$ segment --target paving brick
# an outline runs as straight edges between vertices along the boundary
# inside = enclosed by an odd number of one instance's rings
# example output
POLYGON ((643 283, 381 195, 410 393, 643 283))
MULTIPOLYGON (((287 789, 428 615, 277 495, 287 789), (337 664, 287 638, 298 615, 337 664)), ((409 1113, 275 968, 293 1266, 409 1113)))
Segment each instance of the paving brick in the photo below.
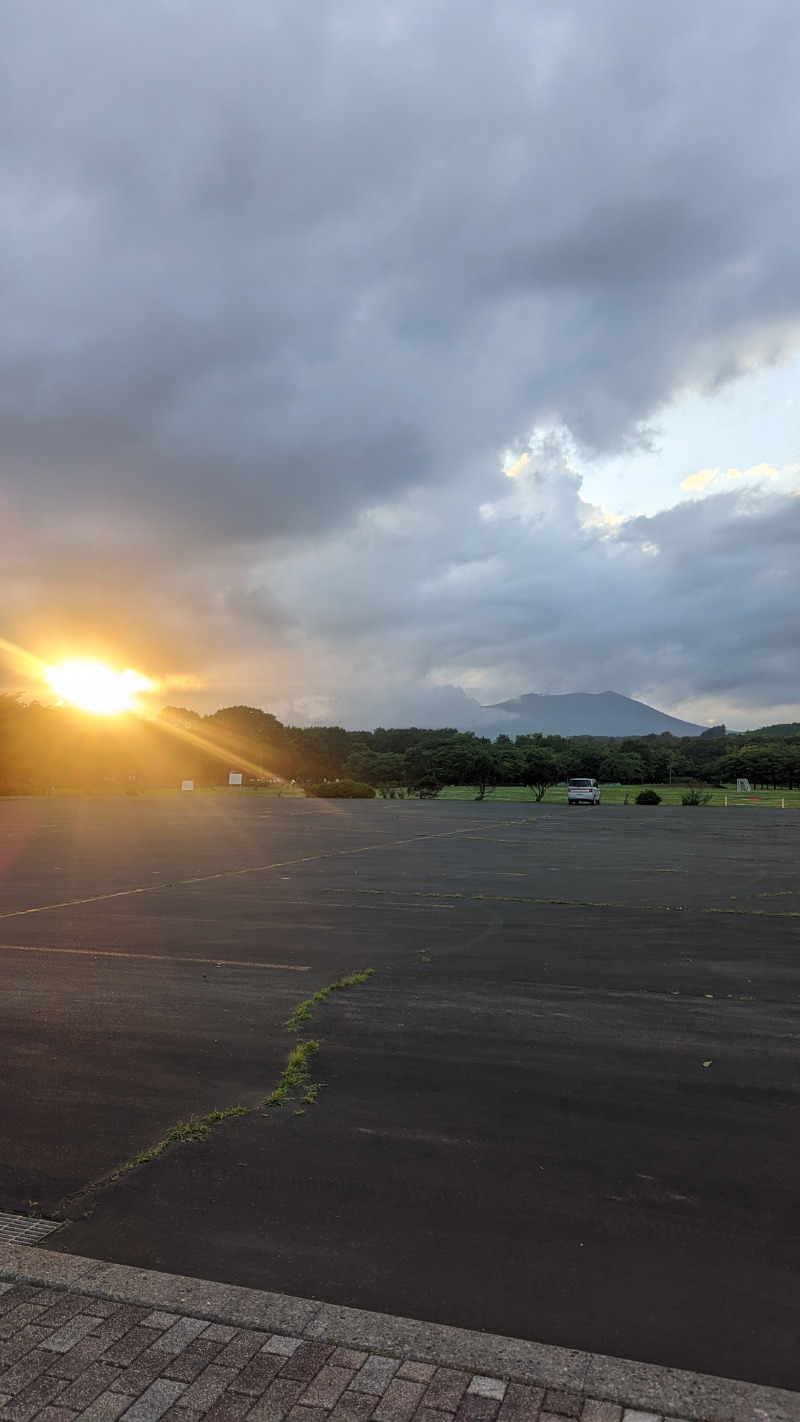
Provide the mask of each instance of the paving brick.
POLYGON ((59 1398, 59 1405, 73 1408, 80 1411, 90 1406, 96 1398, 108 1390, 119 1375, 120 1369, 104 1363, 97 1363, 85 1370, 80 1376, 67 1386, 66 1390, 59 1398))
POLYGON ((165 1412, 186 1392, 186 1385, 176 1381, 157 1379, 132 1405, 123 1415, 125 1422, 159 1422, 165 1412))
POLYGON ((126 1393, 135 1398, 161 1376, 166 1360, 164 1354, 154 1349, 150 1348, 123 1371, 111 1390, 126 1393))
POLYGON ((320 1342, 304 1341, 283 1364, 282 1375, 308 1382, 327 1361, 334 1350, 331 1345, 320 1342))
MULTIPOLYGON (((259 1352, 242 1371, 237 1373, 230 1390, 235 1392, 248 1393, 253 1396, 259 1396, 267 1389, 282 1368, 282 1360, 280 1356, 266 1354, 259 1352)), ((305 1385, 305 1380, 298 1380, 304 1384, 298 1390, 298 1396, 305 1385)))
POLYGON ((357 1371, 364 1363, 369 1355, 367 1353, 341 1347, 335 1349, 328 1361, 331 1365, 350 1368, 357 1371))
POLYGON ((92 1333, 64 1354, 55 1354, 48 1370, 50 1374, 69 1380, 77 1378, 81 1373, 98 1359, 104 1351, 102 1342, 92 1333))
POLYGON ((399 1379, 428 1383, 432 1380, 436 1372, 436 1365, 412 1361, 404 1361, 396 1373, 399 1379))
POLYGON ((453 1412, 429 1408, 423 1404, 415 1411, 413 1422, 453 1422, 454 1416, 453 1412))
POLYGON ((169 1359, 162 1370, 163 1376, 191 1383, 212 1362, 219 1366, 221 1361, 218 1356, 223 1346, 220 1342, 206 1341, 205 1334, 194 1341, 179 1354, 169 1359))
POLYGON ((581 1416, 583 1422, 621 1422, 623 1408, 621 1406, 611 1402, 592 1399, 585 1399, 581 1416))
POLYGON ((208 1327, 207 1321, 198 1319, 185 1317, 179 1319, 159 1338, 153 1342, 153 1346, 166 1353, 177 1354, 208 1327))
POLYGON ((375 1411, 374 1415, 378 1422, 409 1422, 420 1402, 426 1390, 425 1385, 417 1382, 399 1380, 395 1378, 389 1385, 375 1411))
POLYGON ((50 1330, 31 1325, 0 1345, 0 1368, 8 1368, 35 1348, 40 1347, 42 1342, 50 1335, 50 1330))
POLYGON ((141 1355, 145 1350, 154 1345, 153 1331, 140 1325, 131 1329, 119 1339, 104 1351, 103 1357, 110 1363, 126 1367, 141 1355))
MULTIPOLYGON (((267 1335, 262 1332, 253 1330, 242 1330, 220 1351, 217 1361, 218 1366, 237 1367, 244 1367, 256 1354, 262 1350, 267 1339, 267 1335)), ((202 1341, 206 1340, 208 1333, 203 1333, 202 1341)))
POLYGON ((468 1394, 495 1399, 500 1403, 504 1400, 507 1388, 507 1383, 500 1379, 484 1375, 476 1374, 472 1378, 468 1388, 468 1394))
POLYGON ((399 1361, 378 1355, 371 1355, 350 1384, 350 1390, 380 1396, 385 1393, 399 1367, 399 1361))
POLYGON ((290 1336, 272 1335, 264 1345, 262 1351, 274 1353, 287 1357, 291 1356, 303 1344, 303 1339, 290 1336))
POLYGON ((17 1393, 3 1410, 4 1422, 28 1422, 40 1412, 42 1408, 54 1401, 67 1385, 60 1379, 42 1374, 25 1388, 17 1393))
POLYGON ((89 1298, 83 1295, 82 1304, 82 1312, 103 1318, 109 1317, 119 1311, 120 1305, 114 1301, 96 1298, 89 1298))
POLYGON ((74 1422, 78 1415, 74 1410, 61 1407, 57 1405, 52 1405, 46 1407, 36 1415, 36 1422, 74 1422))
POLYGON ((204 1414, 205 1422, 238 1422, 247 1415, 252 1405, 252 1397, 244 1394, 237 1394, 225 1391, 213 1405, 209 1411, 204 1414))
POLYGON ((544 1397, 545 1389, 512 1382, 508 1386, 505 1399, 498 1415, 498 1422, 535 1422, 539 1416, 544 1397))
POLYGON ((236 1337, 240 1330, 235 1327, 217 1324, 211 1324, 204 1333, 203 1337, 212 1341, 227 1343, 231 1341, 236 1337))
POLYGON ((0 1316, 4 1316, 23 1303, 34 1301, 43 1291, 32 1286, 21 1284, 15 1284, 6 1288, 0 1299, 0 1316))
POLYGON ((493 1422, 498 1414, 501 1404, 498 1399, 468 1391, 461 1403, 456 1414, 456 1422, 493 1422))
POLYGON ((47 1307, 40 1320, 41 1324, 54 1329, 60 1327, 77 1314, 87 1312, 83 1306, 85 1301, 80 1295, 59 1295, 49 1307, 47 1307))
POLYGON ((356 1371, 351 1368, 342 1368, 326 1364, 314 1377, 300 1398, 300 1402, 303 1407, 321 1407, 329 1409, 334 1407, 354 1376, 356 1371))
POLYGON ((566 1417, 579 1418, 581 1414, 583 1402, 581 1395, 564 1390, 551 1388, 546 1391, 543 1407, 545 1411, 566 1417))
POLYGON ((571 1422, 571 1419, 562 1414, 558 1414, 548 1411, 542 1411, 537 1422, 571 1422))
POLYGON ((99 1320, 95 1317, 78 1313, 41 1344, 42 1348, 55 1352, 65 1353, 99 1325, 99 1320))
POLYGON ((113 1315, 97 1320, 97 1327, 93 1332, 92 1337, 101 1341, 103 1350, 108 1348, 132 1329, 142 1324, 143 1319, 149 1311, 142 1308, 131 1306, 123 1306, 116 1309, 113 1315))
POLYGON ((471 1380, 471 1374, 458 1370, 440 1366, 435 1372, 434 1376, 423 1397, 423 1406, 427 1409, 438 1410, 455 1413, 465 1394, 471 1380))
POLYGON ((80 1414, 80 1422, 116 1422, 123 1412, 131 1406, 134 1399, 130 1396, 120 1393, 108 1391, 95 1399, 93 1403, 80 1414))
POLYGON ((5 1391, 13 1397, 37 1377, 48 1369, 49 1364, 52 1360, 53 1355, 40 1349, 36 1349, 27 1353, 15 1363, 2 1377, 2 1385, 5 1391))
POLYGON ((325 1408, 317 1406, 310 1406, 296 1405, 289 1413, 285 1422, 328 1422, 329 1412, 325 1408))
POLYGON ((376 1396, 363 1393, 355 1393, 349 1390, 343 1394, 334 1410, 330 1413, 330 1422, 365 1422, 372 1417, 380 1399, 376 1396))
POLYGON ((167 1410, 162 1416, 161 1422, 201 1422, 207 1415, 204 1411, 196 1409, 184 1409, 178 1403, 167 1410))
POLYGON ((280 1376, 274 1380, 247 1416, 249 1422, 284 1422, 303 1389, 304 1384, 300 1381, 280 1376))
POLYGON ((23 1302, 0 1318, 0 1339, 9 1339, 24 1327, 41 1319, 46 1310, 40 1304, 23 1302))
POLYGON ((147 1327, 159 1329, 163 1331, 171 1327, 174 1323, 178 1321, 179 1315, 161 1310, 153 1310, 141 1319, 141 1325, 147 1327))
POLYGON ((181 1397, 181 1407, 196 1408, 204 1411, 210 1407, 230 1385, 237 1375, 236 1370, 231 1368, 222 1368, 210 1363, 181 1397))
POLYGON ((623 1422, 662 1422, 661 1414, 656 1414, 649 1411, 642 1411, 634 1409, 625 1409, 623 1416, 623 1422))

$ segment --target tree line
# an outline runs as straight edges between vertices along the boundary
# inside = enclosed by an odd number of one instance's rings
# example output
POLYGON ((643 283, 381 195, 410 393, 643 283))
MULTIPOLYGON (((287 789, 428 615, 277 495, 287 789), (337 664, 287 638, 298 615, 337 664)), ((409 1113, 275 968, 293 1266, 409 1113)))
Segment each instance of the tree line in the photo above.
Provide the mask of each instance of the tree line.
POLYGON ((91 790, 107 789, 130 790, 176 786, 188 778, 199 786, 227 785, 230 771, 242 772, 244 784, 318 784, 348 778, 386 794, 408 792, 433 797, 446 785, 472 785, 479 799, 498 786, 527 786, 534 798, 542 798, 550 786, 576 776, 590 776, 604 783, 659 785, 672 782, 724 785, 746 777, 755 788, 800 788, 800 722, 737 734, 718 726, 696 737, 678 738, 668 734, 621 738, 532 734, 491 739, 453 729, 401 728, 349 732, 340 727, 291 727, 259 708, 235 705, 204 716, 186 708, 167 707, 155 720, 130 714, 109 718, 92 717, 66 706, 49 706, 0 695, 0 794, 44 793, 52 789, 91 790))

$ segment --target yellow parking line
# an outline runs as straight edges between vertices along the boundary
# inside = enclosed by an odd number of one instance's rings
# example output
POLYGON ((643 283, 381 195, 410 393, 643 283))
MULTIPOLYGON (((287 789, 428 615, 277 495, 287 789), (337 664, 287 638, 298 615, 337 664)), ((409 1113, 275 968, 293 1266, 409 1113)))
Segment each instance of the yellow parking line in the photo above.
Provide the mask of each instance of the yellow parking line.
POLYGON ((208 965, 218 967, 234 966, 248 968, 302 972, 310 971, 309 965, 291 965, 283 963, 261 962, 246 960, 231 960, 223 958, 190 958, 135 952, 126 953, 121 951, 32 945, 0 944, 0 951, 27 952, 152 961, 176 964, 208 965))

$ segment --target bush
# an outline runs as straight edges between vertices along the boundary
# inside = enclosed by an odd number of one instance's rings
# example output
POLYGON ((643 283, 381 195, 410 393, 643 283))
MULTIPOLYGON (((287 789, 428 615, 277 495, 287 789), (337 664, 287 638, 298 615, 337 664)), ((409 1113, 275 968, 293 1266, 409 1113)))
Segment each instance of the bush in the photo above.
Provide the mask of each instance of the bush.
POLYGON ((336 781, 332 781, 306 787, 304 792, 307 797, 328 798, 358 798, 363 799, 375 797, 376 791, 373 787, 363 782, 343 779, 336 781))
POLYGON ((707 805, 711 799, 712 793, 710 790, 701 790, 697 788, 693 788, 682 795, 681 803, 685 806, 698 806, 707 805))
POLYGON ((435 775, 430 774, 423 776, 417 780, 409 787, 413 793, 417 794, 420 799, 432 799, 437 798, 444 786, 435 775))
POLYGON ((635 803, 641 805, 657 805, 661 803, 662 798, 654 789, 647 789, 641 791, 636 797, 635 803))

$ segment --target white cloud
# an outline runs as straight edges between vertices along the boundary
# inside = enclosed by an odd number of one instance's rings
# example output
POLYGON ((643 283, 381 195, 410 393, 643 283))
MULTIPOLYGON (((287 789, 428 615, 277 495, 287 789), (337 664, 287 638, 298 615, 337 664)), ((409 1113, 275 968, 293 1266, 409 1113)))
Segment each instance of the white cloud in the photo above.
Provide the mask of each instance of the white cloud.
POLYGON ((797 636, 783 601, 795 590, 784 538, 797 502, 783 499, 786 460, 769 446, 704 446, 668 468, 668 484, 707 495, 650 517, 619 519, 632 506, 580 482, 589 459, 629 461, 644 482, 658 438, 652 423, 677 403, 732 389, 741 373, 780 365, 800 339, 800 279, 795 248, 800 180, 785 138, 794 121, 800 41, 790 0, 732 9, 726 0, 644 7, 631 0, 511 0, 491 14, 472 0, 434 0, 393 11, 359 0, 328 9, 200 0, 190 8, 149 0, 127 7, 82 1, 8 13, 0 62, 6 140, 0 146, 4 317, 0 338, 0 432, 3 454, 0 589, 12 639, 41 651, 112 649, 147 672, 201 674, 210 698, 361 708, 445 677, 499 696, 532 688, 571 689, 589 659, 602 657, 605 683, 627 691, 647 682, 657 659, 666 697, 732 693, 751 674, 769 697, 790 695, 797 636), (768 480, 776 502, 758 502, 768 480))

